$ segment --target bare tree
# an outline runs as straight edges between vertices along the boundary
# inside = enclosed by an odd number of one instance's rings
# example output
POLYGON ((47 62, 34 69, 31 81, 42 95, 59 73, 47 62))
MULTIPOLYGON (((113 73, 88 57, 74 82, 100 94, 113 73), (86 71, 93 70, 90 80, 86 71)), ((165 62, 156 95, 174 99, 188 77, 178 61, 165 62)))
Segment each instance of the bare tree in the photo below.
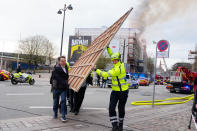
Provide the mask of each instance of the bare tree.
POLYGON ((51 42, 49 41, 45 43, 44 46, 46 59, 48 59, 49 65, 49 74, 50 72, 52 61, 55 55, 55 48, 51 42))
POLYGON ((105 69, 107 66, 107 64, 111 63, 111 59, 106 57, 108 56, 105 54, 105 51, 100 57, 97 62, 96 64, 97 68, 101 69, 105 69))
POLYGON ((37 36, 33 36, 26 38, 25 39, 20 41, 19 45, 19 49, 20 53, 25 54, 26 54, 25 57, 27 58, 25 58, 29 65, 34 64, 35 68, 34 69, 34 74, 38 64, 42 64, 45 63, 45 57, 44 57, 46 52, 45 45, 48 45, 46 44, 50 42, 49 41, 46 37, 39 35, 35 35, 37 36))

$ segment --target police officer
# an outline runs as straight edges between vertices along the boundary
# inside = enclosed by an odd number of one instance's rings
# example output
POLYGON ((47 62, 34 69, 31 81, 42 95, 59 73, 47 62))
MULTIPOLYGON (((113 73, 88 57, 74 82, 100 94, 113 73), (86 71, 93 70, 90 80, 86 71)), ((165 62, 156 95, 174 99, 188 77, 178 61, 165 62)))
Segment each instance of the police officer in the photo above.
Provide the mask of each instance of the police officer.
MULTIPOLYGON (((125 113, 125 106, 127 101, 128 95, 128 84, 125 79, 126 75, 126 73, 124 63, 121 62, 120 59, 121 58, 120 53, 113 53, 111 49, 108 46, 107 48, 108 54, 109 54, 113 63, 113 68, 107 72, 102 71, 99 69, 96 70, 96 73, 101 76, 104 77, 112 77, 112 90, 110 98, 109 110, 109 114, 110 120, 112 124, 112 131, 122 131, 123 129, 123 124, 125 113), (117 103, 118 103, 118 107, 119 117, 117 117, 116 110, 115 111, 116 107, 117 103)), ((92 68, 95 69, 95 67, 92 68)))

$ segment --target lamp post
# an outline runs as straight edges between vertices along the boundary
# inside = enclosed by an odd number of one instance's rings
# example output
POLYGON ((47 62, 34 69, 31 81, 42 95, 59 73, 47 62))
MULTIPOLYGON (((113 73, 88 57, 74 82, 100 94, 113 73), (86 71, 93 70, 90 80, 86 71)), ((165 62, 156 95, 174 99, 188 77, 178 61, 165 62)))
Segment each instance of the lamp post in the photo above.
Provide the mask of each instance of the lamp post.
POLYGON ((61 14, 62 14, 63 11, 63 22, 62 31, 61 44, 60 53, 60 57, 62 54, 62 49, 63 43, 64 29, 65 13, 65 12, 68 8, 68 10, 72 10, 74 8, 70 5, 66 6, 66 4, 65 4, 63 9, 58 9, 60 10, 56 13, 61 14))
POLYGON ((153 44, 156 44, 156 51, 154 65, 154 80, 153 93, 152 105, 152 109, 154 107, 155 99, 155 80, 157 79, 155 79, 157 68, 156 69, 157 63, 157 50, 158 46, 157 48, 158 43, 154 41, 153 40, 153 44))

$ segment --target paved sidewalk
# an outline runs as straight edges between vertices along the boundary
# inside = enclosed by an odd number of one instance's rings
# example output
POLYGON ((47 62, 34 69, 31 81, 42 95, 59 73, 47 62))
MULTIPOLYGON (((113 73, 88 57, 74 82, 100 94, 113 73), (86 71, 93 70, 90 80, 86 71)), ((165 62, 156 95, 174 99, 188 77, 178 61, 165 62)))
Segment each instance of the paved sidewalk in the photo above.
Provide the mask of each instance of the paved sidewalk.
MULTIPOLYGON (((81 110, 80 114, 77 116, 69 113, 68 117, 70 121, 63 123, 59 120, 52 119, 52 116, 42 116, 26 118, 3 120, 0 121, 0 130, 6 131, 10 130, 17 131, 33 131, 37 130, 50 131, 64 131, 62 130, 71 131, 110 131, 110 127, 111 127, 108 116, 108 110, 81 110)), ((154 109, 150 106, 139 106, 128 108, 126 112, 125 125, 124 124, 125 131, 188 131, 187 127, 190 118, 192 101, 185 104, 176 105, 160 106, 156 106, 154 109)), ((192 124, 192 131, 194 131, 194 125, 192 124)))
POLYGON ((66 129, 66 131, 104 131, 109 131, 109 128, 97 125, 90 124, 85 122, 74 120, 69 119, 66 123, 62 123, 59 119, 52 119, 52 117, 50 116, 41 116, 37 117, 23 118, 18 119, 4 120, 0 121, 0 124, 1 130, 6 131, 35 131, 39 130, 46 131, 62 131, 66 129))

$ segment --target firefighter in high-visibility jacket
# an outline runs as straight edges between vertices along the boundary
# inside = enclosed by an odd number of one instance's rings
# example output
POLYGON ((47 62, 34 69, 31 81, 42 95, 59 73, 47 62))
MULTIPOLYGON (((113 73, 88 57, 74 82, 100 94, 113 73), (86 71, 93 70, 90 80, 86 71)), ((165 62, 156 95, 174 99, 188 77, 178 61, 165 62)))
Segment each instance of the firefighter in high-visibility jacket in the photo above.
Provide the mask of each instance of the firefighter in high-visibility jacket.
POLYGON ((127 101, 129 89, 128 84, 125 77, 126 77, 126 73, 124 63, 121 62, 120 59, 121 58, 120 53, 113 53, 111 49, 108 46, 107 48, 108 54, 109 54, 113 63, 113 68, 107 72, 103 71, 102 71, 99 69, 96 70, 96 73, 99 75, 103 77, 112 77, 112 90, 110 98, 109 110, 109 114, 110 120, 112 124, 112 131, 122 131, 123 129, 123 124, 125 113, 125 106, 127 101), (117 117, 116 110, 115 111, 116 107, 117 103, 118 103, 118 107, 119 117, 117 117))

